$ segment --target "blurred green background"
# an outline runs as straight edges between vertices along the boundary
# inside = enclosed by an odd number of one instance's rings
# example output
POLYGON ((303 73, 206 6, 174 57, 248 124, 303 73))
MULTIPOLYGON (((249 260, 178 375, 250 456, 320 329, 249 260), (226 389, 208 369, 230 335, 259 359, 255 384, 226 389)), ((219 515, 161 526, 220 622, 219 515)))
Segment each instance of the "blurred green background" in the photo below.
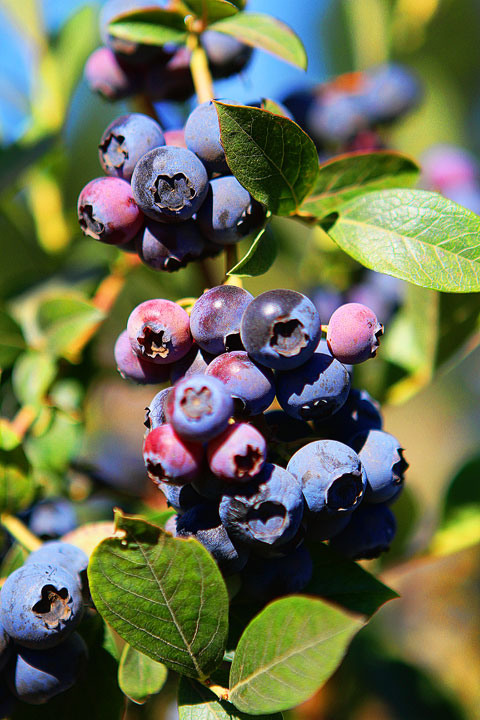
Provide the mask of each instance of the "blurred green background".
MULTIPOLYGON (((136 103, 110 104, 91 94, 81 76, 86 58, 99 43, 96 3, 0 0, 0 64, 0 265, 1 417, 12 422, 36 395, 34 423, 27 429, 25 446, 6 439, 10 427, 3 423, 2 460, 34 467, 36 484, 44 495, 62 493, 78 501, 94 493, 89 467, 101 478, 103 496, 111 508, 119 495, 128 509, 159 504, 144 478, 141 454, 144 409, 155 391, 130 385, 119 378, 113 363, 113 345, 135 304, 152 297, 176 299, 201 293, 207 280, 192 266, 168 277, 136 264, 132 269, 115 249, 82 237, 76 219, 76 200, 83 185, 100 174, 96 146, 109 121, 136 103), (99 287, 116 301, 97 331, 99 287), (55 346, 55 369, 39 370, 53 342, 55 346), (84 332, 93 336, 80 353, 74 339, 84 332), (34 377, 28 393, 19 389, 21 373, 34 377), (72 304, 64 318, 55 302, 72 304), (50 457, 61 444, 65 451, 61 460, 50 457)), ((416 288, 405 288, 406 301, 387 333, 378 359, 355 378, 383 403, 386 429, 400 439, 410 464, 405 495, 395 507, 400 528, 398 539, 384 560, 366 563, 403 596, 380 610, 368 628, 359 635, 341 668, 319 695, 290 715, 303 720, 442 720, 479 718, 480 701, 479 585, 480 495, 479 296, 447 297, 416 288)), ((388 135, 389 145, 418 159, 432 144, 449 142, 480 153, 480 3, 476 0, 300 0, 252 1, 249 8, 270 13, 292 25, 305 42, 311 61, 306 76, 259 52, 240 78, 219 83, 218 94, 247 101, 260 95, 280 99, 290 90, 392 59, 406 63, 418 73, 426 89, 422 105, 388 135)), ((322 232, 280 218, 272 222, 281 252, 268 274, 244 283, 253 294, 281 286, 307 291, 324 284, 345 291, 361 272, 322 232)), ((209 262, 208 270, 214 283, 222 281, 223 260, 209 262)), ((151 717, 162 717, 165 709, 151 703, 151 717)), ((185 118, 189 108, 177 106, 172 117, 185 118)))

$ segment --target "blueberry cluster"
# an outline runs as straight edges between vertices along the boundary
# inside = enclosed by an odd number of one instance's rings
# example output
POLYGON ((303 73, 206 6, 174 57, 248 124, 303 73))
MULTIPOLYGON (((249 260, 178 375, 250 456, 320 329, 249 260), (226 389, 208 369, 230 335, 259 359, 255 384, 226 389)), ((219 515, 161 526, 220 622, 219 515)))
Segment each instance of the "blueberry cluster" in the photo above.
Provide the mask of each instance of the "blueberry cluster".
POLYGON ((129 251, 135 251, 146 265, 156 270, 174 271, 194 260, 218 254, 223 248, 259 231, 265 222, 266 211, 263 205, 254 200, 229 171, 220 137, 218 118, 213 102, 207 102, 195 108, 188 118, 184 130, 166 134, 155 120, 138 112, 118 117, 108 126, 99 142, 99 160, 105 175, 89 182, 81 191, 78 202, 78 217, 81 228, 86 235, 129 251))
POLYGON ((49 541, 30 554, 23 565, 8 576, 2 588, 0 596, 0 658, 2 701, 0 709, 5 713, 14 704, 14 698, 30 704, 41 704, 73 686, 81 674, 87 659, 87 648, 81 636, 75 631, 81 620, 84 607, 84 597, 88 594, 86 573, 88 558, 80 548, 60 541, 49 541))
MULTIPOLYGON (((103 46, 94 51, 87 61, 85 68, 85 77, 90 88, 108 100, 115 101, 141 93, 153 101, 171 100, 176 101, 185 101, 194 94, 194 87, 189 67, 191 52, 186 47, 170 45, 161 47, 136 43, 113 37, 107 30, 110 22, 133 10, 160 7, 166 4, 160 0, 108 0, 103 7, 100 16, 100 30, 103 46)), ((229 77, 242 71, 250 60, 252 48, 240 42, 233 37, 208 29, 201 35, 201 41, 206 53, 212 77, 220 79, 229 77)))
POLYGON ((307 132, 322 152, 331 149, 343 151, 370 151, 382 149, 383 142, 378 129, 399 119, 418 105, 421 95, 421 88, 418 80, 409 69, 398 64, 387 64, 361 72, 355 72, 342 75, 329 82, 320 84, 309 90, 294 91, 284 99, 284 103, 292 113, 295 119, 307 132))
POLYGON ((388 549, 395 533, 395 520, 388 505, 401 493, 406 465, 399 442, 383 429, 379 406, 366 392, 350 388, 352 366, 375 356, 383 329, 372 310, 358 303, 346 303, 333 312, 323 339, 320 316, 312 302, 302 293, 284 289, 272 290, 255 297, 242 288, 226 285, 207 290, 193 305, 190 315, 176 303, 163 299, 145 301, 133 310, 114 350, 121 376, 141 383, 172 382, 155 395, 147 410, 143 455, 148 475, 163 492, 176 514, 166 528, 179 537, 195 537, 210 551, 225 575, 242 572, 242 597, 256 600, 301 590, 309 581, 313 565, 304 540, 329 541, 332 546, 352 558, 371 558, 388 549), (269 410, 276 398, 281 410, 269 410))

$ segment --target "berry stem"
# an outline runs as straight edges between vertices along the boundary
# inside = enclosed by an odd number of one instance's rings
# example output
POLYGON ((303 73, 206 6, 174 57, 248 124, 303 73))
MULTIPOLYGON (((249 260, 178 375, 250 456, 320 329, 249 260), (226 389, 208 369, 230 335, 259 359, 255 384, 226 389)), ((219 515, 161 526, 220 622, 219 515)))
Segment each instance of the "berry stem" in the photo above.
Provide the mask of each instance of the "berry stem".
POLYGON ((16 433, 19 438, 23 438, 37 417, 37 412, 35 407, 26 405, 19 410, 10 424, 12 431, 16 433))
POLYGON ((21 520, 14 516, 6 513, 0 515, 0 522, 3 526, 24 548, 30 552, 37 550, 42 545, 42 541, 27 528, 21 520))
POLYGON ((229 701, 229 690, 219 685, 213 684, 209 679, 200 682, 206 687, 222 701, 229 701))
POLYGON ((188 38, 187 42, 187 46, 191 51, 190 68, 198 102, 200 104, 208 101, 214 99, 214 91, 212 77, 209 69, 207 56, 204 49, 199 42, 199 36, 195 33, 191 33, 188 38))

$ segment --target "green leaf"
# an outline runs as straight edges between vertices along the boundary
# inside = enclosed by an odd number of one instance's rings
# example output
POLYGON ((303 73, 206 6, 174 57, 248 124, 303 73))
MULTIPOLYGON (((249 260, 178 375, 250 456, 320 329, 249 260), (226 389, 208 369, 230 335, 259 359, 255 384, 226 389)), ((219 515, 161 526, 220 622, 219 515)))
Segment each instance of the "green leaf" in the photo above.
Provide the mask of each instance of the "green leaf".
POLYGON ((21 355, 16 361, 13 369, 12 378, 13 389, 16 396, 20 403, 24 405, 33 405, 41 401, 44 397, 57 372, 56 363, 50 354, 38 352, 33 350, 29 350, 21 355))
POLYGON ((352 638, 363 625, 362 621, 324 603, 318 599, 300 596, 291 596, 272 602, 248 625, 239 642, 231 668, 230 681, 230 699, 240 710, 250 713, 269 713, 291 708, 306 700, 321 687, 339 665, 352 638))
POLYGON ((222 577, 211 555, 194 539, 177 539, 139 518, 125 516, 116 510, 116 530, 123 536, 105 539, 96 549, 90 559, 89 572, 90 588, 95 605, 106 621, 134 648, 181 674, 205 679, 220 664, 225 649, 228 619, 228 596, 222 577))
POLYGON ((10 451, 17 447, 22 441, 22 436, 14 428, 9 420, 5 418, 0 418, 0 450, 10 451))
POLYGON ((22 566, 29 554, 19 543, 15 542, 6 553, 1 563, 0 572, 0 578, 7 578, 12 572, 22 566))
POLYGON ((93 303, 77 294, 71 293, 48 299, 40 302, 37 312, 37 321, 49 351, 53 353, 70 359, 75 353, 76 342, 82 339, 83 335, 90 332, 94 327, 104 319, 105 314, 96 307, 93 303))
POLYGON ((313 577, 304 592, 308 594, 316 595, 336 604, 353 613, 370 616, 384 603, 399 596, 396 592, 382 583, 355 562, 335 552, 329 547, 321 542, 309 546, 313 562, 313 577))
POLYGON ((0 309, 0 336, 1 340, 0 347, 0 369, 6 369, 10 367, 21 352, 25 347, 25 342, 20 327, 6 311, 0 309))
POLYGON ((112 21, 109 25, 108 30, 109 34, 117 38, 142 44, 162 46, 169 43, 181 45, 185 43, 187 35, 183 15, 160 8, 149 8, 142 10, 137 10, 123 14, 112 21))
POLYGON ((262 98, 261 103, 261 109, 268 111, 274 114, 277 114, 285 117, 289 117, 286 114, 286 109, 278 103, 268 98, 262 98))
POLYGON ((211 24, 210 29, 233 36, 245 44, 264 50, 287 62, 297 66, 305 70, 308 62, 305 49, 300 39, 289 26, 270 15, 242 12, 230 18, 211 24))
POLYGON ((118 673, 118 680, 120 688, 125 695, 132 701, 138 704, 144 704, 150 696, 159 692, 165 683, 167 676, 167 668, 161 663, 155 661, 126 644, 123 650, 120 661, 118 673))
POLYGON ((23 473, 18 467, 12 465, 0 466, 0 513, 7 513, 14 514, 26 508, 32 502, 35 492, 35 487, 32 479, 23 473))
POLYGON ((282 720, 281 714, 255 715, 255 718, 236 709, 231 703, 224 701, 220 701, 209 689, 190 679, 182 678, 179 685, 178 704, 179 720, 282 720))
POLYGON ((360 196, 342 208, 340 216, 327 230, 331 238, 346 252, 366 267, 395 276, 426 288, 458 293, 480 291, 480 218, 472 212, 435 193, 419 190, 398 189, 374 192, 360 196))
POLYGON ((16 143, 5 148, 0 148, 0 192, 14 184, 20 175, 50 150, 57 139, 55 135, 50 135, 41 139, 34 143, 26 144, 16 143))
POLYGON ((380 151, 372 153, 358 153, 340 156, 320 165, 319 172, 315 186, 311 195, 305 199, 299 211, 299 215, 321 218, 332 212, 337 211, 346 203, 363 194, 385 188, 412 187, 418 179, 419 173, 419 167, 413 160, 399 153, 390 151, 380 151))
POLYGON ((79 420, 73 418, 61 411, 53 411, 48 427, 38 429, 36 424, 24 443, 24 449, 28 459, 32 466, 39 470, 55 471, 60 473, 64 471, 78 451, 82 440, 83 426, 79 420))
POLYGON ((277 253, 277 248, 276 241, 270 226, 268 226, 260 231, 252 243, 247 252, 239 262, 226 273, 230 276, 233 275, 240 277, 254 277, 264 274, 271 267, 275 260, 277 253))
POLYGON ((219 118, 221 137, 229 167, 238 180, 251 194, 254 198, 266 205, 271 212, 278 215, 290 215, 296 211, 314 184, 318 171, 318 158, 316 149, 312 141, 297 124, 287 118, 253 107, 229 105, 215 101, 219 118))
POLYGON ((202 19, 206 19, 207 23, 212 23, 218 20, 235 15, 239 12, 238 3, 231 2, 228 0, 184 0, 184 4, 194 12, 196 16, 202 19))

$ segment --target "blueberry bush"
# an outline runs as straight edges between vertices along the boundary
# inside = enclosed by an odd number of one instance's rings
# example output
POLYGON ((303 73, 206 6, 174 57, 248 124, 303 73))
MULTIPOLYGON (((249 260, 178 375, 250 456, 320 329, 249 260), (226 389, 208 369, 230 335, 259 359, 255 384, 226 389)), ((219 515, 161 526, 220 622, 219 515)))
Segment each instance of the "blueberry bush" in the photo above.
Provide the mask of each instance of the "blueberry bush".
MULTIPOLYGON (((395 45, 408 35, 414 54, 437 19, 435 2, 417 16, 410 3, 347 2, 329 18, 331 33, 350 31, 352 54, 327 81, 244 102, 218 94, 216 84, 248 71, 256 53, 265 52, 302 70, 307 68, 307 54, 296 30, 272 15, 251 10, 243 0, 107 0, 98 12, 86 4, 52 32, 46 26, 37 1, 23 8, 9 1, 1 12, 34 51, 39 70, 23 128, 4 140, 0 155, 0 218, 4 247, 0 308, 0 712, 13 720, 62 716, 107 720, 178 717, 182 720, 271 718, 359 720, 365 717, 462 719, 479 698, 469 686, 457 696, 427 651, 442 616, 428 618, 426 584, 446 576, 434 593, 447 596, 459 576, 464 585, 466 626, 475 601, 473 560, 479 540, 478 458, 453 468, 450 485, 415 494, 418 472, 400 432, 392 431, 388 411, 461 378, 478 344, 480 273, 480 190, 475 157, 455 145, 433 145, 420 163, 403 150, 401 129, 429 103, 429 74, 397 61, 395 45), (411 627, 425 645, 420 654, 399 637, 411 627), (379 52, 368 51, 366 20, 371 20, 379 52)), ((428 458, 427 475, 435 473, 449 434, 434 438, 415 407, 408 422, 428 458)), ((462 676, 457 653, 452 677, 462 676)), ((438 646, 445 663, 451 648, 438 646)), ((472 665, 480 650, 471 642, 472 665)))

